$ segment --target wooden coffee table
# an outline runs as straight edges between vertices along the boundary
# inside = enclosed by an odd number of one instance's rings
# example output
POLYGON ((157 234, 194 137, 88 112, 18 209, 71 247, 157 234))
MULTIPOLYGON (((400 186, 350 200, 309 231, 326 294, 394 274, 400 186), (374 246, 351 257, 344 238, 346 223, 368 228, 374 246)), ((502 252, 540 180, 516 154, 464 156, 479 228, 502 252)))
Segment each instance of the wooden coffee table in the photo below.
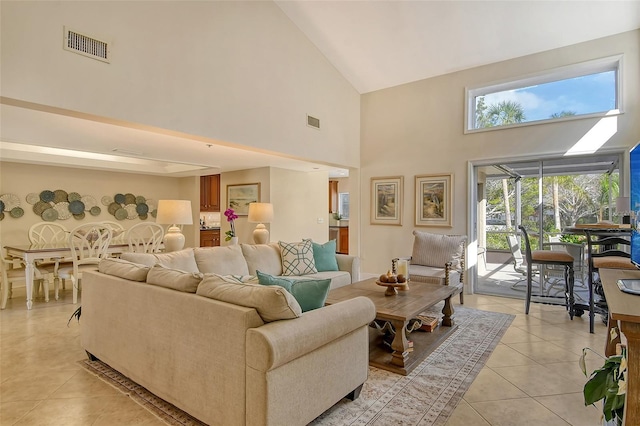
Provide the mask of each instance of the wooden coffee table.
POLYGON ((398 295, 390 296, 385 295, 386 288, 375 284, 376 279, 368 279, 335 289, 330 291, 327 299, 326 304, 333 304, 359 296, 368 297, 374 304, 376 308, 376 320, 389 321, 396 331, 394 339, 391 345, 392 352, 382 344, 383 334, 378 330, 370 326, 370 365, 400 374, 406 375, 410 372, 448 337, 458 327, 454 325, 453 315, 454 311, 450 298, 460 290, 454 287, 435 284, 413 282, 409 283, 409 289, 405 291, 398 291, 398 295), (443 316, 441 325, 431 332, 414 331, 410 335, 413 342, 413 352, 409 351, 406 326, 411 319, 415 318, 426 309, 444 300, 445 304, 442 312, 443 316))

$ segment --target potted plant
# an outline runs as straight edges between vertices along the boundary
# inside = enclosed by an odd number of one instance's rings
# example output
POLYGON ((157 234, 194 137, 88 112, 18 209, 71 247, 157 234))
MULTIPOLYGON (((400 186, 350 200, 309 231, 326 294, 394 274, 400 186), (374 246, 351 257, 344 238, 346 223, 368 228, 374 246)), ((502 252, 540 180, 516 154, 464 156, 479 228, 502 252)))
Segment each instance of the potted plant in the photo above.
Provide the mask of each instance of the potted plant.
POLYGON ((224 214, 230 224, 231 229, 225 232, 226 238, 225 236, 225 241, 229 242, 233 245, 237 244, 238 238, 236 235, 234 220, 238 218, 233 209, 229 208, 224 212, 224 214))
MULTIPOLYGON (((594 352, 589 348, 584 348, 583 353, 580 359, 580 366, 583 372, 589 379, 585 385, 583 390, 585 405, 591 405, 601 400, 603 401, 602 412, 607 425, 612 425, 621 426, 623 421, 624 406, 625 402, 627 366, 626 348, 623 347, 620 355, 615 355, 605 358, 604 365, 587 376, 585 359, 588 350, 594 352)), ((618 336, 614 328, 612 331, 612 339, 618 336)))

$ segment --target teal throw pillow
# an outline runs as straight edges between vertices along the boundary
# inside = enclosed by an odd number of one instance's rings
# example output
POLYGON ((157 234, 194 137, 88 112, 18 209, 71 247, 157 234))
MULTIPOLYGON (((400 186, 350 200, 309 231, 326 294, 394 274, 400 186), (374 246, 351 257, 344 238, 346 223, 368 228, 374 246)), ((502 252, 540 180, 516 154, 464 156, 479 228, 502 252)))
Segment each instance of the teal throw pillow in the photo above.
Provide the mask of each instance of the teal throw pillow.
POLYGON ((331 240, 324 244, 319 244, 312 241, 314 261, 318 272, 327 271, 339 271, 336 256, 336 240, 331 240))
POLYGON ((276 277, 256 271, 259 283, 263 285, 277 285, 282 287, 292 294, 302 309, 302 313, 323 307, 325 303, 330 287, 331 279, 313 280, 296 280, 276 277))

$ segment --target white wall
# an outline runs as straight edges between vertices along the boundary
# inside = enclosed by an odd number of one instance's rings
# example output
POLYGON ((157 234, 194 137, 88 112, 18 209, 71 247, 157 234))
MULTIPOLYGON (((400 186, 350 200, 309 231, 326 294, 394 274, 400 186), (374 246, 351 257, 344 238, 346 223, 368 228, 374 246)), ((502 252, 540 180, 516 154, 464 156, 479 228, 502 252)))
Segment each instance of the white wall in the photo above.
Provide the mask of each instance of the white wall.
MULTIPOLYGON (((21 218, 12 218, 5 212, 5 217, 0 223, 0 235, 3 245, 14 244, 23 245, 28 244, 28 228, 43 219, 34 213, 31 205, 27 203, 26 198, 29 193, 39 193, 44 190, 53 190, 62 189, 68 192, 77 192, 82 195, 90 195, 94 197, 101 208, 101 213, 97 217, 87 214, 83 220, 72 218, 57 221, 69 230, 85 222, 102 221, 115 221, 122 224, 127 229, 140 222, 140 219, 117 221, 108 211, 108 207, 101 204, 102 196, 113 196, 118 193, 130 193, 154 200, 165 199, 191 199, 195 226, 184 226, 186 246, 195 246, 197 239, 197 214, 199 203, 199 194, 196 187, 192 190, 184 189, 194 186, 188 181, 196 178, 169 178, 58 167, 29 165, 14 163, 0 162, 0 194, 14 194, 19 197, 21 206, 25 213, 21 218)), ((150 215, 147 221, 155 221, 150 215)))
POLYGON ((275 168, 271 168, 271 201, 274 206, 274 221, 271 225, 271 240, 276 241, 280 240, 290 242, 308 238, 321 243, 328 241, 328 223, 326 219, 328 210, 328 174, 324 172, 315 172, 305 173, 275 168), (318 219, 322 219, 322 223, 318 223, 318 219))
POLYGON ((211 138, 226 142, 284 153, 300 158, 350 167, 359 167, 360 96, 272 1, 204 1, 200 2, 162 1, 30 1, 26 2, 1 2, 1 74, 0 88, 2 96, 211 138), (110 43, 112 61, 108 64, 63 50, 63 26, 110 43), (306 113, 321 119, 322 131, 306 127, 306 113))
POLYGON ((363 95, 361 110, 361 184, 360 188, 362 205, 361 251, 363 272, 380 273, 392 258, 411 254, 413 241, 414 219, 414 179, 417 174, 454 173, 453 228, 419 228, 425 231, 447 234, 468 234, 467 219, 470 195, 467 172, 468 162, 476 160, 564 153, 598 123, 599 119, 586 119, 469 134, 464 134, 464 117, 465 87, 480 85, 598 58, 624 53, 623 91, 625 114, 612 118, 617 126, 617 132, 603 145, 601 149, 630 148, 640 140, 639 63, 640 31, 633 31, 602 39, 420 81, 363 95), (403 227, 369 225, 370 177, 404 175, 403 227))

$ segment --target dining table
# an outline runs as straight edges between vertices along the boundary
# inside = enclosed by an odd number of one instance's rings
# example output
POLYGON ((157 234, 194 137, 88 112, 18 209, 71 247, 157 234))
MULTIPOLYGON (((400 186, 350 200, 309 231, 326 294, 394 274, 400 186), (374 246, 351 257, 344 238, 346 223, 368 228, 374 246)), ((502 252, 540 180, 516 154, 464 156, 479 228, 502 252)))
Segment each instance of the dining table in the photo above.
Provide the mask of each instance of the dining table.
MULTIPOLYGON (((33 294, 35 271, 35 266, 38 261, 44 261, 58 258, 60 259, 69 258, 71 254, 71 248, 68 244, 62 243, 60 244, 37 244, 15 245, 8 245, 4 246, 8 257, 20 259, 24 262, 25 266, 26 296, 26 301, 27 309, 31 310, 33 303, 33 294)), ((124 243, 111 243, 107 251, 111 255, 116 255, 129 250, 128 244, 124 243)))

